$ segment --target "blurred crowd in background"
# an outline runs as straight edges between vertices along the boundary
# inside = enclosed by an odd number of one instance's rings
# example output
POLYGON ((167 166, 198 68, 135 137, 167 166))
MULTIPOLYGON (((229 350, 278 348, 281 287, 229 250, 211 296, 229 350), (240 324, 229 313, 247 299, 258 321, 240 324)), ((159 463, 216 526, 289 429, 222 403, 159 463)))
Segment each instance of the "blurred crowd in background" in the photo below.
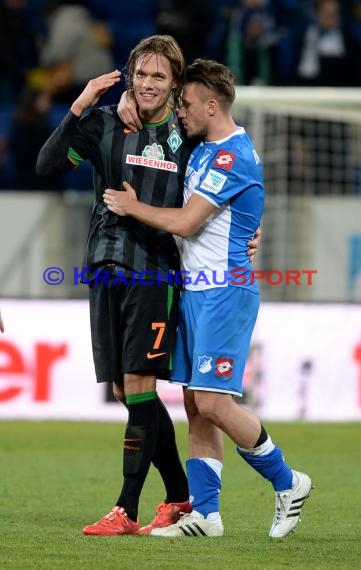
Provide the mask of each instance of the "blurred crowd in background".
MULTIPOLYGON (((68 188, 88 189, 92 186, 90 168, 86 167, 54 182, 43 182, 35 175, 34 166, 39 149, 89 79, 117 68, 126 73, 125 65, 130 51, 141 38, 157 33, 173 35, 181 45, 188 63, 197 57, 215 58, 230 67, 239 85, 303 86, 361 86, 361 0, 138 0, 131 2, 116 0, 0 0, 0 189, 45 189, 60 190, 68 188)), ((118 95, 114 90, 102 97, 101 104, 116 103, 118 95)))

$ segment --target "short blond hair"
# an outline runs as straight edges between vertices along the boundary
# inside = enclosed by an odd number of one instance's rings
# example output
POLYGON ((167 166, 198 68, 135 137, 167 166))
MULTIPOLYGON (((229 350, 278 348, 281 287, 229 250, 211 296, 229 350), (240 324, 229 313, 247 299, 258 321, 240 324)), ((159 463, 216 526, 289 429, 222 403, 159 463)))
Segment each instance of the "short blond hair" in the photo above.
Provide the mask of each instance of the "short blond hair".
POLYGON ((186 83, 198 83, 202 84, 212 91, 222 99, 227 107, 232 105, 235 99, 234 77, 229 68, 222 64, 213 60, 203 59, 196 59, 192 64, 187 67, 186 76, 186 83))

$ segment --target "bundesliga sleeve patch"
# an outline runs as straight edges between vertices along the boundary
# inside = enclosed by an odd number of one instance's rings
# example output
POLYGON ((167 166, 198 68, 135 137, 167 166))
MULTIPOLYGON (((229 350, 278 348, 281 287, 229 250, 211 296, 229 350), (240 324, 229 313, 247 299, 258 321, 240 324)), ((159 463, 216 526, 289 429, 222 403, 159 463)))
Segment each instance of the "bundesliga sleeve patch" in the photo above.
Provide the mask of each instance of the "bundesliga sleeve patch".
POLYGON ((210 169, 205 178, 199 188, 214 194, 218 194, 222 189, 224 185, 227 180, 227 176, 224 175, 214 170, 210 169))
POLYGON ((213 165, 215 167, 221 168, 228 171, 232 168, 234 161, 236 157, 234 153, 228 151, 222 150, 220 150, 217 154, 214 162, 213 165))
POLYGON ((229 378, 232 376, 233 368, 233 359, 231 358, 218 357, 216 361, 216 376, 219 377, 229 378))

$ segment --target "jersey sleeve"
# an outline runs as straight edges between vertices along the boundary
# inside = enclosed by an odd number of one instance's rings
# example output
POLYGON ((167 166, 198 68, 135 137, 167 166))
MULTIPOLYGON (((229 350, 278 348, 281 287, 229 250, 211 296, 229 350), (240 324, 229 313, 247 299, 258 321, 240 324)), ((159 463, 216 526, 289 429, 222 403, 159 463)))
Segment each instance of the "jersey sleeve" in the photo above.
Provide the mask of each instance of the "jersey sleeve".
POLYGON ((68 159, 68 152, 70 144, 79 123, 79 118, 70 111, 68 113, 47 140, 42 147, 37 158, 36 169, 37 175, 43 178, 55 178, 61 175, 74 166, 68 159))
POLYGON ((70 111, 69 111, 59 125, 44 144, 39 153, 36 165, 36 173, 43 178, 55 178, 62 175, 67 171, 75 167, 84 160, 88 159, 93 160, 96 152, 96 137, 99 130, 96 126, 92 126, 92 122, 98 123, 92 117, 92 112, 80 119, 70 111))
POLYGON ((102 111, 99 109, 94 109, 80 119, 78 126, 71 139, 67 156, 69 161, 73 163, 75 167, 85 160, 90 160, 94 166, 99 155, 99 145, 102 137, 103 129, 102 111))
POLYGON ((254 149, 248 146, 244 149, 240 150, 239 148, 232 151, 227 149, 219 150, 210 162, 210 165, 200 180, 194 192, 202 196, 218 208, 231 200, 251 186, 263 184, 262 173, 262 168, 259 157, 254 149))

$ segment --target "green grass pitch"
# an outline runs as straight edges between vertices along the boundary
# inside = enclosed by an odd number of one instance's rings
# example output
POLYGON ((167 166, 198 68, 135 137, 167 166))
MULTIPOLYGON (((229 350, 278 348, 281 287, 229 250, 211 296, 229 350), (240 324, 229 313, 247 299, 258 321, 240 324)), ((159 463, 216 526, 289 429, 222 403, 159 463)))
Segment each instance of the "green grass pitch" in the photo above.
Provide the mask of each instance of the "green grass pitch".
MULTIPOLYGON (((0 425, 0 526, 0 568, 12 570, 92 569, 103 570, 164 570, 209 570, 226 568, 247 570, 318 569, 361 569, 361 424, 265 423, 273 439, 281 446, 289 463, 293 466, 310 474, 315 486, 305 507, 296 533, 277 541, 267 538, 274 507, 274 496, 270 484, 263 481, 235 452, 235 446, 227 440, 221 500, 221 509, 225 526, 225 536, 220 538, 191 538, 171 539, 152 537, 84 537, 81 532, 83 526, 95 521, 112 507, 119 491, 122 477, 121 451, 124 426, 110 423, 40 422, 2 421, 0 425)), ((143 492, 139 513, 142 525, 148 523, 153 515, 155 505, 164 498, 162 483, 156 471, 152 469, 143 492)), ((176 424, 177 435, 182 458, 187 458, 187 424, 176 424)))

